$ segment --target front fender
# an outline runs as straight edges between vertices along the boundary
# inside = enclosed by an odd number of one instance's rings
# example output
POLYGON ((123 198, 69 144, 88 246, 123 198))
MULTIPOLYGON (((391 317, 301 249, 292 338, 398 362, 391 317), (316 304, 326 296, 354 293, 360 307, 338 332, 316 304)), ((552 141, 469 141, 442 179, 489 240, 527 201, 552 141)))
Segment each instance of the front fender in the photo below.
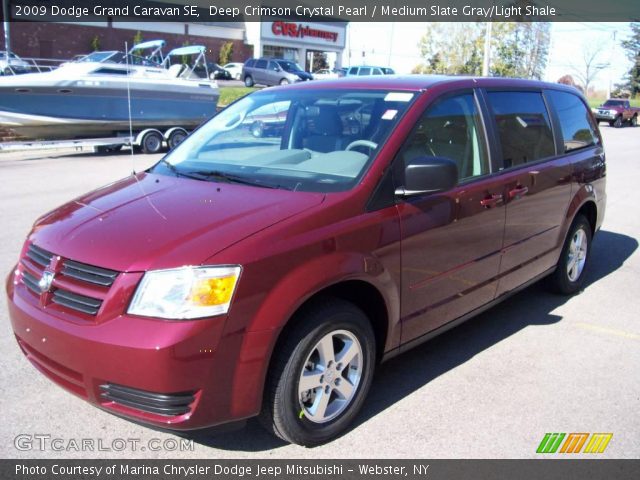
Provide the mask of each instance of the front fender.
POLYGON ((262 393, 272 354, 279 337, 287 323, 301 306, 314 295, 342 282, 353 280, 365 282, 377 289, 383 297, 387 311, 388 321, 387 344, 385 350, 396 347, 400 341, 399 320, 399 286, 395 284, 391 274, 378 259, 353 252, 334 252, 310 260, 290 271, 276 284, 269 291, 246 326, 233 381, 231 405, 233 406, 235 416, 246 417, 259 413, 262 401, 262 393))

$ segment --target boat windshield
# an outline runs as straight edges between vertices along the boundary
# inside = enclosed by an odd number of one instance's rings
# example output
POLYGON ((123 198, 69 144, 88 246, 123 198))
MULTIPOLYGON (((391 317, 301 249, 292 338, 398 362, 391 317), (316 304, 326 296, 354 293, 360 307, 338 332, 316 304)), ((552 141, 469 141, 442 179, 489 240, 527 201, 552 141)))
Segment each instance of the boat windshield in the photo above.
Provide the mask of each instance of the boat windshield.
POLYGON ((108 61, 110 61, 110 58, 120 52, 114 51, 96 51, 81 58, 77 60, 78 63, 99 62, 97 63, 108 61))
POLYGON ((154 173, 192 178, 206 181, 240 183, 272 188, 320 192, 348 191, 358 183, 413 100, 417 96, 415 92, 397 92, 385 90, 356 90, 342 88, 329 90, 284 89, 267 90, 249 95, 226 108, 197 130, 159 163, 150 170, 154 173))
POLYGON ((149 66, 158 67, 161 65, 152 59, 133 54, 127 54, 117 51, 103 51, 99 52, 94 52, 76 61, 79 63, 86 63, 90 62, 101 63, 108 63, 125 64, 143 66, 149 66))

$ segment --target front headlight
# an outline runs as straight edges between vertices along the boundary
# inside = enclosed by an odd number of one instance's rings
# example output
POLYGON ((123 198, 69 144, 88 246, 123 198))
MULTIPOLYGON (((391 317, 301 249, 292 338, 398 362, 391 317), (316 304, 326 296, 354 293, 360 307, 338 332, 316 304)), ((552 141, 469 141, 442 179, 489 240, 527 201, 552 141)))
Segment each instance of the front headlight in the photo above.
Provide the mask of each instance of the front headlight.
POLYGON ((128 310, 129 314, 170 319, 192 319, 224 314, 228 312, 241 270, 241 266, 217 266, 213 267, 185 267, 177 269, 149 271, 144 276, 138 287, 128 310))

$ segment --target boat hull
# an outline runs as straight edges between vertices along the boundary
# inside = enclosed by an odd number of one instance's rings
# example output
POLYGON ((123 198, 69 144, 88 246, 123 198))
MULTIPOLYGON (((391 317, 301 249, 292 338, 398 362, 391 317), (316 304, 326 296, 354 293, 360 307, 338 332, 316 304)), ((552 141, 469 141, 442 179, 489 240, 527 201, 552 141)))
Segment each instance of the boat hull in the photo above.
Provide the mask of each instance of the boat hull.
POLYGON ((0 125, 10 129, 18 136, 27 139, 65 139, 89 137, 112 136, 129 132, 130 124, 134 131, 149 128, 163 129, 178 126, 188 129, 195 128, 215 114, 219 92, 208 83, 189 85, 168 82, 160 85, 151 81, 117 82, 94 79, 63 82, 59 82, 55 85, 43 85, 24 83, 20 85, 0 85, 0 125))

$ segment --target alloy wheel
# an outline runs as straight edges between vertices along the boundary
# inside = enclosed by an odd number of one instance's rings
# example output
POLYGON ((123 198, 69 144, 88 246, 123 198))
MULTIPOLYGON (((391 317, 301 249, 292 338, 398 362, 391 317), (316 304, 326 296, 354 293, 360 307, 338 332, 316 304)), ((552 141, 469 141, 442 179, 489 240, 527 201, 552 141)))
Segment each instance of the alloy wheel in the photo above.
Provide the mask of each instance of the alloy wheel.
POLYGON ((575 282, 583 272, 586 261, 588 242, 586 233, 581 228, 575 231, 569 246, 567 262, 567 274, 570 281, 575 282))
POLYGON ((327 423, 338 416, 347 409, 354 397, 359 385, 363 370, 363 352, 360 343, 354 334, 346 330, 336 330, 322 337, 314 347, 308 357, 300 374, 298 385, 300 415, 315 423, 327 423))

